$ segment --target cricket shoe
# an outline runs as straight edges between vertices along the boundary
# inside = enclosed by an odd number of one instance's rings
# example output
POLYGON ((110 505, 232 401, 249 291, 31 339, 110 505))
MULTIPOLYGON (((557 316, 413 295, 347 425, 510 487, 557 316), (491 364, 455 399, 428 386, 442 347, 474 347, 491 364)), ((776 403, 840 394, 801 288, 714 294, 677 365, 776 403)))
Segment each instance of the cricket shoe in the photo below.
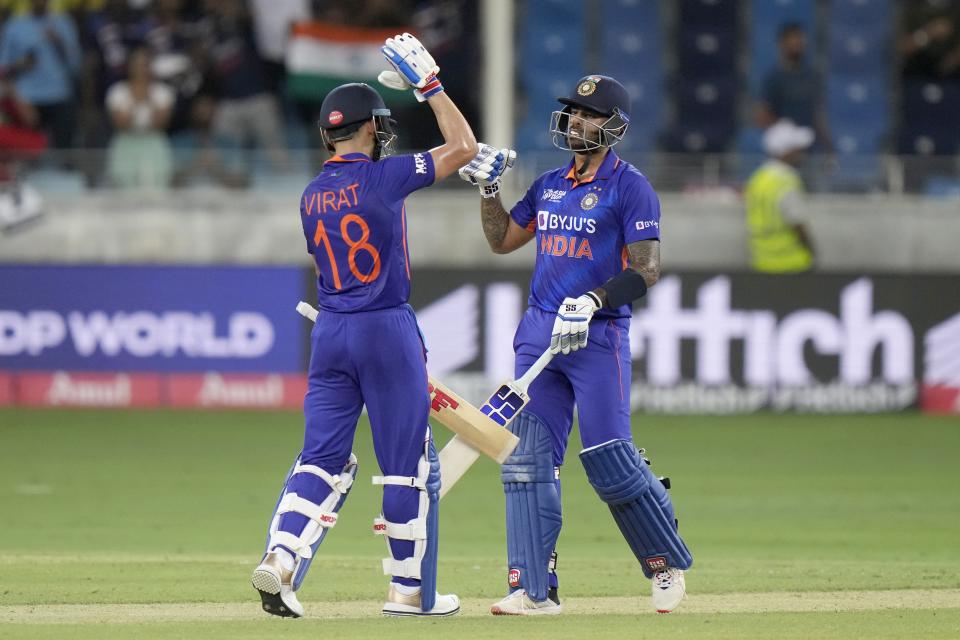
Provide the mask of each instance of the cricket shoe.
POLYGON ((282 552, 272 551, 266 554, 258 567, 254 570, 251 581, 261 596, 263 610, 269 614, 284 617, 301 617, 305 614, 303 607, 299 602, 292 587, 293 571, 284 567, 279 556, 282 552))
POLYGON ((563 612, 560 604, 548 598, 542 601, 535 601, 528 597, 525 590, 520 589, 513 592, 498 602, 491 606, 490 612, 494 615, 555 615, 563 612))
POLYGON ((652 602, 657 613, 669 613, 678 607, 682 600, 686 597, 684 572, 679 569, 670 567, 664 570, 655 573, 652 580, 652 602))
POLYGON ((424 612, 421 607, 420 589, 411 594, 404 594, 397 590, 395 584, 391 583, 388 593, 387 600, 384 604, 382 610, 383 615, 390 616, 410 616, 437 617, 452 616, 460 611, 460 601, 457 595, 451 594, 437 594, 433 609, 424 612))

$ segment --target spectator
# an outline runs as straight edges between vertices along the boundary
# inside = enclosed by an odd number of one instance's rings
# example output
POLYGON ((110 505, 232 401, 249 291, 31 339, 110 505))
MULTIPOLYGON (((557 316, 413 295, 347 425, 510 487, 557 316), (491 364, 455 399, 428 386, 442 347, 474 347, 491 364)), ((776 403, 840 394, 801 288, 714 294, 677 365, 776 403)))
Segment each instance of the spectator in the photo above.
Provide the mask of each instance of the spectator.
POLYGON ((276 168, 286 168, 287 162, 278 105, 275 96, 270 93, 268 81, 255 47, 251 20, 243 2, 239 0, 206 0, 213 17, 212 41, 210 50, 213 81, 219 99, 213 125, 215 135, 245 146, 254 143, 268 151, 271 160, 276 168))
POLYGON ((0 229, 6 232, 40 216, 42 212, 42 202, 36 190, 20 179, 20 167, 23 161, 36 157, 47 148, 47 137, 36 129, 39 119, 38 111, 19 96, 5 70, 0 69, 0 229))
POLYGON ((788 119, 799 126, 810 127, 815 130, 820 149, 828 153, 834 152, 828 128, 824 105, 823 83, 819 73, 808 65, 806 60, 807 40, 803 26, 797 23, 786 23, 780 26, 778 35, 779 65, 767 73, 763 83, 761 98, 757 114, 757 121, 760 127, 765 129, 782 119, 788 119))
POLYGON ((812 269, 814 258, 813 246, 803 216, 803 185, 797 169, 803 161, 803 153, 814 142, 814 132, 811 128, 798 126, 788 120, 781 120, 768 128, 763 135, 764 152, 769 156, 768 161, 755 171, 748 181, 744 194, 746 205, 746 221, 750 236, 751 266, 758 271, 768 273, 795 273, 812 269))
POLYGON ((914 78, 927 80, 942 79, 960 79, 960 2, 939 0, 935 2, 927 1, 906 3, 903 19, 905 31, 900 40, 900 48, 903 60, 903 77, 914 78))
POLYGON ((85 31, 85 44, 96 52, 100 101, 112 84, 127 77, 128 57, 132 49, 144 41, 151 27, 148 17, 144 11, 133 8, 127 0, 106 0, 103 9, 90 14, 86 22, 85 31))
POLYGON ((113 185, 120 187, 143 187, 164 188, 169 186, 173 167, 171 148, 165 130, 171 114, 174 98, 172 89, 153 79, 151 71, 151 58, 148 50, 143 46, 134 50, 129 57, 127 80, 115 83, 108 91, 106 101, 112 122, 117 132, 111 141, 108 156, 108 173, 113 185))
POLYGON ((0 63, 14 79, 14 85, 19 95, 37 110, 40 127, 50 132, 53 148, 64 149, 71 147, 74 131, 74 77, 79 72, 80 50, 76 27, 67 15, 48 12, 48 0, 31 0, 29 13, 11 18, 4 26, 0 40, 0 63))
POLYGON ((208 68, 203 45, 207 30, 204 20, 184 18, 184 0, 157 0, 154 5, 146 38, 153 56, 153 72, 155 77, 175 90, 176 99, 168 131, 171 135, 199 126, 207 127, 209 123, 200 123, 199 112, 203 111, 202 101, 212 99, 212 89, 207 78, 208 68))
POLYGON ((249 0, 249 5, 255 31, 257 48, 263 60, 269 85, 272 91, 278 94, 281 90, 285 73, 285 56, 290 30, 293 24, 310 18, 309 0, 249 0))

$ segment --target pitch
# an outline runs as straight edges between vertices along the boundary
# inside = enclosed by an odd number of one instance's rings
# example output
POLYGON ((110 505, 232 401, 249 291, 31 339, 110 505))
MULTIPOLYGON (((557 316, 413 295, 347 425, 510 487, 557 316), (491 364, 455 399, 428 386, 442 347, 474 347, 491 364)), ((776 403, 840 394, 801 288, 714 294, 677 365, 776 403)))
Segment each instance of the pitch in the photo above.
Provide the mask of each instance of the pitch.
MULTIPOLYGON (((434 634, 492 638, 661 637, 710 638, 960 638, 960 513, 959 420, 915 415, 853 416, 635 417, 634 439, 648 450, 656 473, 670 475, 681 528, 695 555, 686 602, 670 616, 654 616, 648 607, 649 587, 604 506, 593 494, 575 457, 577 433, 563 471, 565 524, 558 548, 565 616, 537 620, 492 618, 485 609, 503 594, 506 579, 502 493, 495 464, 482 459, 443 500, 441 511, 440 587, 464 599, 463 615, 447 620, 388 620, 378 616, 387 581, 379 572, 384 543, 370 532, 381 496, 367 479, 377 471, 365 424, 358 429, 359 480, 300 594, 309 617, 294 622, 265 616, 247 579, 262 550, 267 518, 303 432, 299 414, 253 413, 8 410, 0 410, 0 638, 261 638, 370 637, 411 638, 434 634)), ((440 443, 449 436, 437 426, 440 443)))

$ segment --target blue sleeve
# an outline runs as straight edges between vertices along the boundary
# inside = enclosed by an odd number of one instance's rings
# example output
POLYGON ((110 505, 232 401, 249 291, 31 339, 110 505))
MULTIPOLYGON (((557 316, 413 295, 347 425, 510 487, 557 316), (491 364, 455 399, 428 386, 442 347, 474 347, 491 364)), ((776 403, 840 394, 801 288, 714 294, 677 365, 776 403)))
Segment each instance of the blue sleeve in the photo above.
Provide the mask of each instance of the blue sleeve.
POLYGON ((430 186, 435 182, 435 169, 432 157, 428 151, 416 154, 396 156, 384 158, 374 163, 374 170, 371 176, 375 184, 375 191, 384 201, 391 202, 401 201, 414 191, 430 186))
POLYGON ((15 35, 13 32, 13 20, 9 20, 4 26, 0 35, 0 66, 6 67, 16 61, 15 42, 15 35))
POLYGON ((658 197, 645 177, 638 173, 627 173, 622 178, 620 184, 619 204, 621 211, 625 244, 646 240, 658 240, 660 236, 660 205, 658 197))
POLYGON ((309 186, 303 193, 300 200, 300 211, 302 227, 308 253, 312 255, 314 252, 313 242, 307 227, 307 223, 308 217, 305 210, 305 204, 307 200, 307 195, 309 191, 309 186))
POLYGON ((80 47, 76 28, 72 20, 66 16, 59 16, 62 18, 57 23, 58 30, 63 43, 67 59, 67 65, 75 74, 80 70, 81 56, 80 47))
POLYGON ((539 190, 540 181, 536 180, 531 186, 526 193, 523 199, 517 202, 510 211, 510 216, 515 223, 528 231, 532 232, 536 232, 536 195, 539 190))

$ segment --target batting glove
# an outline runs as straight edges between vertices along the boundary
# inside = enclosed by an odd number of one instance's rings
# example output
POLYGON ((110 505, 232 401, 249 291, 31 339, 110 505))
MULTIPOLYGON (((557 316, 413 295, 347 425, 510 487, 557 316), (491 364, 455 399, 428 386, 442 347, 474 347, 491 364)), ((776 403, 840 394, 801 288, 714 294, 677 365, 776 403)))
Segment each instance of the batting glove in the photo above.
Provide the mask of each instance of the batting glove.
POLYGON ((459 174, 462 179, 477 186, 485 199, 495 196, 499 191, 502 177, 515 163, 517 155, 515 151, 510 149, 497 149, 480 142, 478 149, 478 153, 470 163, 459 169, 459 174))
POLYGON ((558 310, 551 337, 550 352, 554 354, 560 353, 567 354, 587 346, 589 330, 589 324, 593 315, 601 306, 599 298, 591 291, 575 299, 569 297, 564 299, 558 310))
POLYGON ((417 38, 407 32, 387 39, 381 51, 394 70, 381 72, 377 78, 382 84, 393 89, 402 90, 413 89, 418 101, 423 101, 434 95, 443 92, 443 87, 437 78, 439 68, 434 59, 417 38))

